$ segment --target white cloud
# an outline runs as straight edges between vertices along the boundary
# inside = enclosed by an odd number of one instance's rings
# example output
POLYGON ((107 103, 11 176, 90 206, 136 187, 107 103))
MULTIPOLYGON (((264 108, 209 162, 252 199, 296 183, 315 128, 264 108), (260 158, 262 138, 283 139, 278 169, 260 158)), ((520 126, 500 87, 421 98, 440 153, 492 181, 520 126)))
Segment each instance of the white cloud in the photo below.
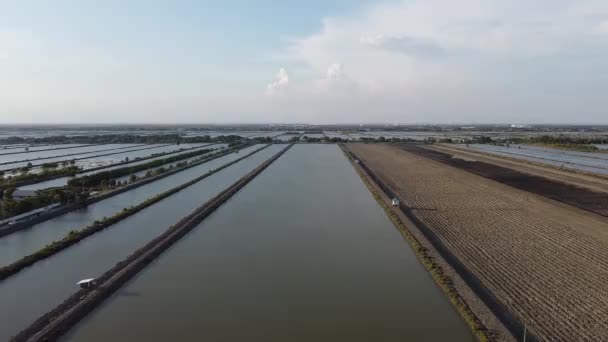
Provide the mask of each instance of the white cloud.
POLYGON ((268 84, 266 88, 266 95, 267 95, 271 96, 284 89, 288 86, 289 82, 289 77, 285 68, 280 68, 276 76, 275 80, 268 84))
POLYGON ((401 35, 397 36, 389 36, 381 34, 372 37, 366 36, 362 36, 360 40, 362 44, 381 49, 385 49, 391 51, 403 53, 412 57, 432 58, 441 56, 443 54, 443 50, 439 45, 428 39, 423 39, 401 35))
POLYGON ((343 69, 342 68, 342 64, 338 63, 333 63, 335 64, 330 65, 327 71, 326 78, 327 80, 331 80, 336 81, 343 79, 344 75, 343 69))
POLYGON ((300 98, 290 97, 293 102, 302 101, 310 104, 305 110, 327 117, 336 111, 350 114, 343 121, 523 121, 563 122, 568 121, 608 122, 602 108, 608 107, 608 101, 600 90, 608 87, 608 79, 595 71, 608 69, 608 42, 594 33, 598 30, 598 18, 608 14, 608 2, 595 0, 540 0, 532 2, 524 0, 503 1, 499 0, 409 0, 396 3, 376 5, 351 15, 323 19, 321 30, 313 34, 290 40, 285 53, 293 64, 309 70, 308 75, 318 75, 296 85, 300 98), (306 91, 309 87, 323 92, 306 91), (348 80, 350 87, 344 87, 344 80, 348 80))
POLYGON ((605 21, 600 22, 597 27, 597 32, 600 33, 604 34, 608 34, 608 20, 603 20, 605 21))
POLYGON ((354 80, 346 73, 345 69, 341 63, 332 63, 327 69, 325 75, 316 81, 316 89, 320 91, 320 94, 335 96, 344 95, 351 96, 358 91, 358 86, 354 80))

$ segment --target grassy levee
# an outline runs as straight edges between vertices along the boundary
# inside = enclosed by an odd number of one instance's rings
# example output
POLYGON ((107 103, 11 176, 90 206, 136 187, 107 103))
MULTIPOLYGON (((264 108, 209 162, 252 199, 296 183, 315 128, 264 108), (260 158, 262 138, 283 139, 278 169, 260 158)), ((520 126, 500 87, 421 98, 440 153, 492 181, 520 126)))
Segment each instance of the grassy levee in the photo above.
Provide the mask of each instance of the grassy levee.
POLYGON ((26 229, 32 226, 69 212, 100 201, 136 188, 180 172, 226 155, 238 150, 248 147, 251 144, 245 143, 245 144, 234 146, 217 154, 210 155, 210 156, 194 163, 186 165, 182 167, 173 169, 163 173, 154 176, 141 179, 136 182, 121 187, 114 190, 103 193, 99 195, 88 198, 85 203, 81 204, 73 203, 54 210, 50 212, 20 223, 0 229, 0 237, 13 233, 20 230, 26 229))
MULTIPOLYGON (((508 306, 495 296, 467 266, 447 247, 439 236, 413 213, 412 209, 407 207, 401 199, 399 208, 424 236, 439 254, 457 273, 511 333, 517 340, 522 340, 526 330, 526 341, 533 342, 540 341, 532 331, 526 327, 520 318, 510 310, 508 306)), ((428 254, 428 252, 407 229, 399 219, 386 205, 381 204, 385 209, 390 218, 395 222, 400 231, 405 232, 406 240, 412 244, 414 250, 439 285, 446 293, 452 302, 468 323, 475 334, 481 341, 492 340, 491 335, 462 299, 453 286, 452 281, 434 261, 428 254)), ((346 146, 342 145, 348 157, 357 161, 360 167, 389 198, 401 198, 386 183, 346 146)), ((362 179, 367 183, 363 175, 362 179)))
POLYGON ((170 226, 167 230, 96 279, 98 286, 91 290, 85 289, 80 290, 71 296, 57 307, 41 317, 10 340, 13 342, 32 341, 52 341, 56 340, 111 295, 125 283, 166 250, 195 227, 252 180, 294 145, 291 144, 267 160, 233 184, 175 224, 170 226))
POLYGON ((65 249, 74 244, 98 232, 103 230, 124 219, 198 182, 250 156, 270 146, 270 144, 262 147, 231 162, 225 164, 198 177, 180 185, 157 195, 135 206, 126 208, 110 217, 96 221, 92 224, 80 230, 72 230, 62 240, 52 242, 43 248, 18 260, 11 264, 0 268, 0 281, 4 280, 26 268, 65 249))

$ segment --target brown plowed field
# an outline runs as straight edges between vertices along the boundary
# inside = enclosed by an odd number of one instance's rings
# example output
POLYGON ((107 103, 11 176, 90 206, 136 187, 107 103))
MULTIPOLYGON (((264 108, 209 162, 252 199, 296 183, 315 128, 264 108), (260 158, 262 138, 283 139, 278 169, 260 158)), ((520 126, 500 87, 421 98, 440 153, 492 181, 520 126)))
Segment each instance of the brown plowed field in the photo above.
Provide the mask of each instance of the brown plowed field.
POLYGON ((511 307, 515 314, 526 323, 538 338, 551 341, 608 341, 608 225, 594 214, 581 211, 566 210, 540 197, 387 145, 350 144, 350 148, 364 163, 392 189, 398 193, 406 206, 410 208, 417 219, 439 236, 441 240, 478 279, 500 300, 511 307))
POLYGON ((467 160, 460 158, 455 158, 453 154, 426 148, 420 146, 408 144, 397 145, 402 149, 440 162, 496 181, 523 190, 530 192, 572 205, 582 209, 591 211, 600 215, 608 217, 608 196, 603 192, 599 192, 583 187, 576 186, 569 183, 554 180, 550 178, 525 173, 511 168, 484 162, 467 160))

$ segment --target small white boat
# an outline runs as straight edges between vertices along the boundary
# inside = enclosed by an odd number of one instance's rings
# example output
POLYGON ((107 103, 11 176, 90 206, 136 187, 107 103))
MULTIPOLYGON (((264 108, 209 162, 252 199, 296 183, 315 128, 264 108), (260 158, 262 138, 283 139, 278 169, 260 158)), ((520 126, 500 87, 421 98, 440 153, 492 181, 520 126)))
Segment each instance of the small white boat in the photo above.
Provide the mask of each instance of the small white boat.
POLYGON ((395 206, 399 206, 400 204, 400 203, 399 199, 395 197, 395 198, 392 199, 392 205, 395 206))
POLYGON ((87 288, 91 288, 95 286, 96 285, 95 278, 87 278, 89 279, 84 279, 76 283, 80 286, 80 287, 84 289, 87 288))

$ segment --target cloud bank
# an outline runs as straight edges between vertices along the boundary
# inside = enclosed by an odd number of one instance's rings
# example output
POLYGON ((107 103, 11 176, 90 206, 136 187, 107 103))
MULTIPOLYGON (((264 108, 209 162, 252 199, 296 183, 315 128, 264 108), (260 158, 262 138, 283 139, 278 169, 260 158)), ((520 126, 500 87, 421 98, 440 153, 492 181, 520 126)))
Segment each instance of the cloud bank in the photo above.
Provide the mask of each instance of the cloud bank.
POLYGON ((276 75, 275 80, 268 84, 266 88, 266 95, 267 95, 271 96, 276 94, 284 89, 288 87, 289 81, 289 77, 285 68, 280 68, 277 74, 276 75))
POLYGON ((608 70, 608 2, 591 0, 528 1, 466 0, 456 2, 448 0, 413 0, 373 6, 348 16, 324 18, 320 31, 310 35, 291 39, 283 52, 288 62, 305 71, 309 78, 299 77, 288 100, 284 99, 272 109, 297 111, 303 103, 309 103, 305 110, 314 121, 369 122, 567 122, 608 123, 608 98, 603 94, 608 85, 608 75, 600 70, 608 70))

